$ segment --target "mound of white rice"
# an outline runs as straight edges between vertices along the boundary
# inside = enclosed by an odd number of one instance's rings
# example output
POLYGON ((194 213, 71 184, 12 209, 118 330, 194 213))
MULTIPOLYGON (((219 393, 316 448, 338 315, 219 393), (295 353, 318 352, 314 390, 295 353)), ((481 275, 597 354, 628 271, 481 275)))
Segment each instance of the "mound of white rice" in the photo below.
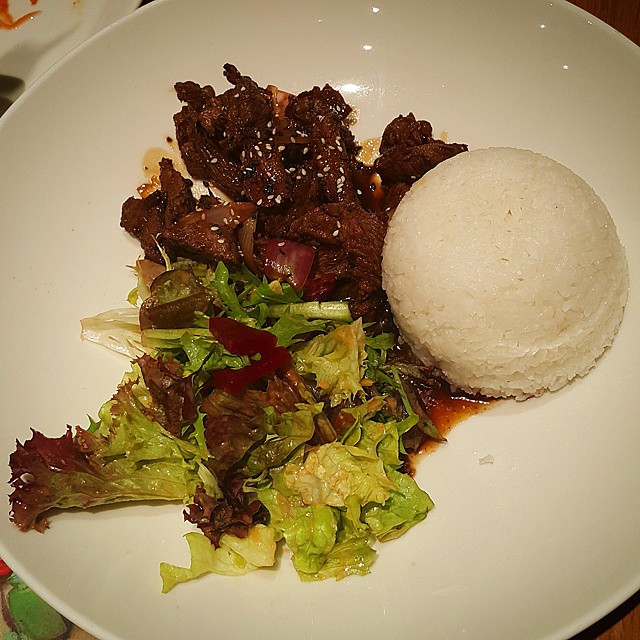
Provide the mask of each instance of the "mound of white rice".
POLYGON ((607 208, 589 185, 563 165, 534 152, 508 148, 491 148, 462 153, 436 167, 413 185, 390 222, 383 253, 383 283, 400 332, 423 361, 438 366, 449 381, 463 390, 494 396, 526 397, 559 388, 575 377, 586 374, 614 338, 622 318, 628 287, 628 270, 624 251, 607 208))

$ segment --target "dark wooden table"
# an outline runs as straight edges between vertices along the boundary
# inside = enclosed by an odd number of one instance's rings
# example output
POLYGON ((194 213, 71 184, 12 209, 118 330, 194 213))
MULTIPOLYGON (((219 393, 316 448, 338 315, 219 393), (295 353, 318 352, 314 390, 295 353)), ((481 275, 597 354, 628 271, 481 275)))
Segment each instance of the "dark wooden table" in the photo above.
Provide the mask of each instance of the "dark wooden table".
MULTIPOLYGON (((640 640, 640 591, 626 602, 600 621, 588 629, 574 637, 573 640, 640 640)), ((640 0, 569 0, 574 4, 594 15, 612 26, 635 43, 640 45, 640 0)))

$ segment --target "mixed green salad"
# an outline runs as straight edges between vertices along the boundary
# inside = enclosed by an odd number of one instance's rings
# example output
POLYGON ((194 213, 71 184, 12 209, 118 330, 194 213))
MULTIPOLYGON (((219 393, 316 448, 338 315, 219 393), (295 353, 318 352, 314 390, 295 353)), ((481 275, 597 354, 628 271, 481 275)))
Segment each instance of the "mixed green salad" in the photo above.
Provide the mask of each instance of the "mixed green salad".
POLYGON ((394 539, 425 518, 434 503, 409 474, 405 444, 408 435, 440 437, 427 415, 413 410, 411 382, 420 373, 400 360, 393 362, 394 336, 385 332, 370 336, 360 319, 353 321, 346 302, 304 302, 289 284, 259 278, 246 268, 230 272, 222 261, 214 268, 186 259, 166 260, 165 267, 142 259, 135 264, 138 284, 129 296, 130 309, 111 311, 83 321, 84 337, 132 356, 132 363, 113 397, 101 407, 87 428, 70 429, 60 438, 48 438, 37 431, 12 454, 12 518, 21 529, 45 530, 50 509, 101 505, 140 500, 183 501, 185 518, 199 529, 185 535, 192 555, 189 568, 161 563, 160 572, 165 593, 177 584, 208 573, 235 575, 274 565, 279 544, 286 545, 301 581, 310 581, 368 573, 376 555, 373 544, 394 539))

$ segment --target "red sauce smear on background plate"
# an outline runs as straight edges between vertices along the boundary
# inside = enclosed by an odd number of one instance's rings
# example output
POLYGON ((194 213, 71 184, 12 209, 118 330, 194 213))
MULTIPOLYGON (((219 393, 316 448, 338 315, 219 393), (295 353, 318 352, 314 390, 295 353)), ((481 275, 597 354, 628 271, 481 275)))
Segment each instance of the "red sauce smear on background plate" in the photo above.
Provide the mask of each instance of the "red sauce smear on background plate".
MULTIPOLYGON (((26 13, 18 19, 14 20, 9 10, 9 0, 0 0, 0 29, 7 30, 15 29, 16 28, 25 22, 42 12, 38 10, 26 13)), ((32 7, 37 4, 38 0, 30 0, 32 7)))

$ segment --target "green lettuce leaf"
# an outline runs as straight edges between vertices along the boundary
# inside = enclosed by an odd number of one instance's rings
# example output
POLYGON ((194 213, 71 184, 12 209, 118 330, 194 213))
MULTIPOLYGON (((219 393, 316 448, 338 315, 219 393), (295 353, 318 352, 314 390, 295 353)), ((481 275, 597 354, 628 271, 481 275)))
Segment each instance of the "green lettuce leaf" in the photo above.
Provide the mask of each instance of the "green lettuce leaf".
POLYGON ((351 575, 365 575, 370 572, 370 568, 376 557, 376 552, 368 543, 367 539, 359 538, 352 538, 336 544, 332 548, 325 557, 322 567, 314 573, 299 571, 300 579, 305 582, 321 580, 332 578, 339 580, 351 575))
POLYGON ((361 319, 350 324, 339 326, 328 334, 315 337, 293 353, 294 365, 301 375, 313 375, 323 395, 329 398, 332 407, 345 400, 349 400, 362 389, 360 382, 364 374, 365 340, 361 319))
POLYGON ((363 508, 363 520, 370 528, 378 540, 385 541, 397 538, 420 521, 424 520, 428 512, 433 508, 434 504, 426 492, 420 489, 414 479, 408 475, 391 470, 388 472, 391 479, 395 482, 397 489, 392 491, 389 497, 383 505, 369 504, 363 508))
POLYGON ((355 496, 361 506, 371 502, 384 503, 396 487, 395 483, 387 477, 382 461, 376 456, 355 447, 347 446, 337 442, 332 442, 310 451, 303 464, 288 464, 283 472, 287 487, 299 494, 303 502, 308 505, 316 505, 323 504, 338 507, 345 507, 347 497, 355 496))
POLYGON ((266 440, 252 449, 246 463, 246 467, 251 476, 255 476, 268 469, 282 466, 298 448, 311 439, 315 430, 314 417, 322 412, 323 403, 312 404, 296 404, 297 411, 283 413, 278 419, 275 411, 271 406, 264 409, 266 417, 265 424, 268 433, 266 440))
POLYGON ((193 373, 201 370, 205 372, 226 368, 239 369, 250 363, 248 357, 231 354, 219 343, 214 338, 208 329, 198 328, 184 328, 182 329, 147 329, 142 332, 142 344, 149 349, 156 349, 166 355, 171 355, 180 362, 184 363, 185 374, 193 373))
POLYGON ((267 329, 276 336, 279 346, 288 347, 300 341, 297 335, 326 330, 327 321, 322 319, 308 319, 303 316, 288 311, 267 329))
POLYGON ((326 505, 305 505, 295 493, 287 491, 281 491, 275 488, 258 491, 258 497, 270 512, 270 525, 278 530, 283 536, 292 554, 293 564, 299 573, 316 573, 321 570, 329 553, 335 544, 338 527, 339 512, 326 505))
POLYGON ((15 490, 11 493, 12 518, 22 530, 34 528, 42 531, 48 526, 46 514, 50 508, 88 507, 141 500, 188 501, 198 487, 202 487, 212 496, 221 495, 216 480, 207 467, 208 453, 197 438, 180 439, 173 436, 161 426, 158 420, 160 413, 142 379, 139 367, 133 364, 132 371, 125 376, 113 398, 102 406, 99 412, 100 422, 93 422, 92 433, 78 427, 74 436, 71 430, 59 438, 49 438, 34 430, 31 440, 18 445, 10 460, 12 472, 11 483, 15 490))
POLYGON ((204 534, 193 532, 186 534, 191 557, 189 569, 161 562, 160 571, 163 585, 162 590, 165 594, 178 584, 194 579, 209 573, 230 576, 242 575, 261 567, 269 567, 274 565, 277 539, 277 531, 272 527, 259 524, 251 528, 246 539, 226 534, 221 537, 219 547, 215 548, 204 534))

